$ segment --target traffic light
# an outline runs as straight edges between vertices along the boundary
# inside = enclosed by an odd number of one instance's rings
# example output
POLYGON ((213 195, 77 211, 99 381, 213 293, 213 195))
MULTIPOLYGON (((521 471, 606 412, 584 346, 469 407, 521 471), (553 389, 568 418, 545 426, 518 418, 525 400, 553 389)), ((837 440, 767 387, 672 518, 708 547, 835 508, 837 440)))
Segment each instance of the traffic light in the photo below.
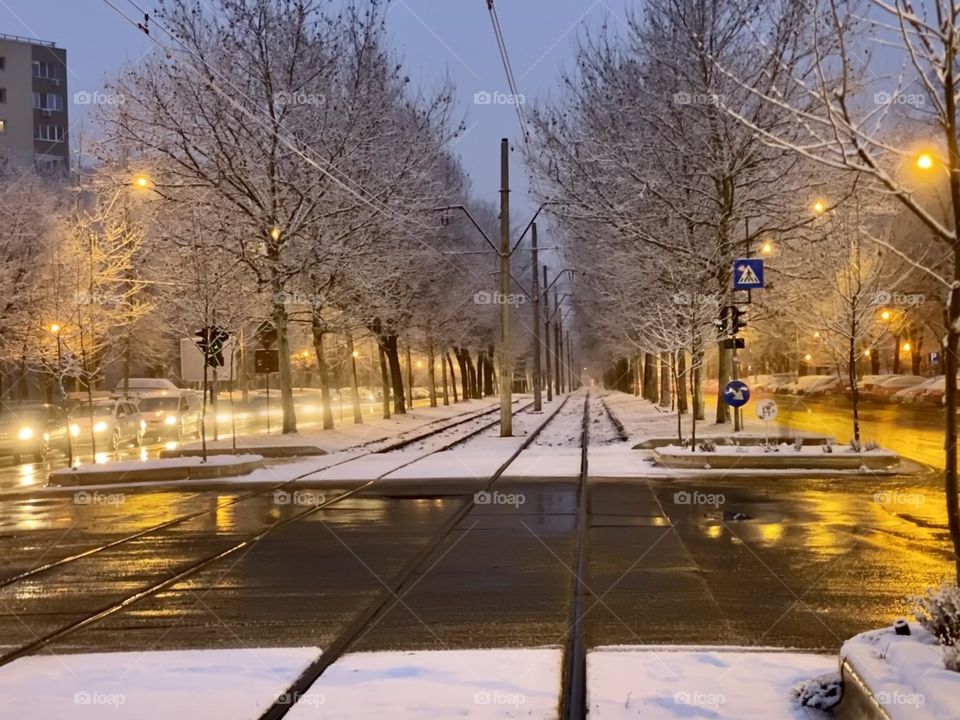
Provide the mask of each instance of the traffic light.
POLYGON ((730 306, 731 328, 731 333, 736 336, 739 332, 739 331, 747 326, 747 322, 745 318, 745 312, 740 310, 737 306, 730 306))
POLYGON ((205 362, 209 367, 224 367, 223 349, 225 344, 230 337, 229 333, 225 330, 216 326, 212 326, 200 329, 197 333, 197 344, 204 356, 205 362))

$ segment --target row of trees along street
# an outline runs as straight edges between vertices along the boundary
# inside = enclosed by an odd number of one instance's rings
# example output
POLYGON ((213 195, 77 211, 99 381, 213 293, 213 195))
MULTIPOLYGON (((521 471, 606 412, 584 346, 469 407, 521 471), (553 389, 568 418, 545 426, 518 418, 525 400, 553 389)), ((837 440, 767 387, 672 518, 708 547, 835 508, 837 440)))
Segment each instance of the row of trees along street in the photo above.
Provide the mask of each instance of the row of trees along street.
MULTIPOLYGON (((730 351, 720 347, 716 323, 722 307, 734 303, 730 274, 735 258, 760 254, 767 257, 767 289, 754 292, 748 310, 747 353, 757 371, 794 370, 804 365, 825 367, 852 383, 859 373, 879 371, 879 350, 906 339, 913 354, 912 372, 920 372, 921 344, 943 353, 937 371, 945 374, 945 483, 950 534, 960 558, 957 468, 957 352, 960 339, 960 177, 956 97, 960 31, 957 6, 944 0, 915 5, 905 1, 782 0, 759 4, 740 1, 650 0, 622 26, 582 33, 575 67, 563 77, 561 93, 533 113, 530 160, 545 198, 561 194, 567 202, 557 216, 572 266, 588 270, 576 282, 577 303, 592 320, 583 340, 621 361, 607 373, 608 382, 640 375, 645 393, 703 420, 702 380, 707 363, 716 368, 719 390, 734 372, 730 351)), ((716 422, 727 422, 727 407, 718 400, 716 422)), ((855 412, 852 436, 860 440, 855 412)))
MULTIPOLYGON (((276 329, 284 433, 297 431, 293 392, 298 361, 315 367, 324 401, 324 427, 332 427, 331 374, 360 348, 374 347, 372 375, 383 390, 383 414, 405 412, 411 398, 411 347, 425 360, 436 404, 437 373, 449 379, 454 400, 492 394, 500 380, 495 363, 498 306, 491 301, 496 257, 488 252, 480 231, 494 238, 499 228, 495 207, 473 198, 469 180, 453 152, 463 128, 447 81, 432 89, 414 86, 386 39, 384 2, 316 3, 299 0, 218 0, 201 9, 187 0, 169 0, 151 20, 161 41, 154 53, 112 78, 106 93, 117 100, 99 107, 90 139, 82 138, 83 168, 61 186, 7 163, 2 168, 4 234, 0 256, 5 299, 0 315, 4 397, 22 397, 36 374, 46 378, 46 393, 103 387, 105 369, 121 366, 123 374, 178 375, 178 339, 215 325, 252 348, 256 329, 266 320, 276 329), (469 206, 479 230, 463 214, 435 212, 438 207, 469 206)), ((529 367, 529 342, 513 353, 519 388, 529 367)), ((529 334, 530 318, 514 312, 515 334, 529 334)), ((528 286, 530 265, 516 270, 515 279, 528 286)))

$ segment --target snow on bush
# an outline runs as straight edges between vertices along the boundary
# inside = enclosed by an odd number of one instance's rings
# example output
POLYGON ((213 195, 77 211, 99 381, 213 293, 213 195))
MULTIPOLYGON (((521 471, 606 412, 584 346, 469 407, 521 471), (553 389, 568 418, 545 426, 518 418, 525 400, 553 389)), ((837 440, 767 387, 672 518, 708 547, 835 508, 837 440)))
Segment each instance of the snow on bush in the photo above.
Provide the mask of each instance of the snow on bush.
POLYGON ((916 617, 918 622, 939 641, 944 650, 944 664, 948 670, 960 672, 960 587, 945 585, 938 590, 928 590, 925 594, 917 599, 916 617))
POLYGON ((839 704, 842 698, 843 687, 840 672, 834 672, 795 684, 791 691, 791 696, 794 701, 802 706, 822 710, 829 710, 839 704))

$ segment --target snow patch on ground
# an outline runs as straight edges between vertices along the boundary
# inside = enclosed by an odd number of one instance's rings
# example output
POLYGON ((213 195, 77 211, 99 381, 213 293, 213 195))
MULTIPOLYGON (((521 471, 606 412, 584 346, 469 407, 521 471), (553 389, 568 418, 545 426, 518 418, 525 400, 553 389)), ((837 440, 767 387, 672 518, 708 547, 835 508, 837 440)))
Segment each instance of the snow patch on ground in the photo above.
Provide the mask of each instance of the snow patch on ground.
POLYGON ((849 664, 893 720, 907 719, 916 720, 928 718, 942 720, 949 718, 960 718, 960 673, 949 671, 944 667, 942 649, 936 639, 917 623, 910 623, 911 636, 897 636, 892 627, 862 633, 845 642, 841 649, 841 659, 849 664))
POLYGON ((438 718, 468 718, 482 720, 513 718, 553 720, 557 717, 562 654, 558 648, 502 649, 355 653, 346 655, 331 666, 307 692, 324 698, 321 704, 295 705, 287 717, 291 720, 385 720, 434 720, 438 718))
POLYGON ((794 685, 837 669, 837 659, 831 656, 730 647, 703 648, 638 646, 609 646, 595 649, 588 654, 587 665, 589 717, 593 720, 622 720, 637 718, 648 720, 676 720, 692 718, 713 718, 717 720, 776 720, 826 718, 827 714, 800 706, 791 698, 794 685))
POLYGON ((36 720, 104 720, 163 720, 195 718, 206 720, 245 720, 258 717, 284 692, 298 675, 321 652, 316 648, 209 650, 107 653, 24 657, 0 669, 0 695, 2 699, 2 717, 36 720))

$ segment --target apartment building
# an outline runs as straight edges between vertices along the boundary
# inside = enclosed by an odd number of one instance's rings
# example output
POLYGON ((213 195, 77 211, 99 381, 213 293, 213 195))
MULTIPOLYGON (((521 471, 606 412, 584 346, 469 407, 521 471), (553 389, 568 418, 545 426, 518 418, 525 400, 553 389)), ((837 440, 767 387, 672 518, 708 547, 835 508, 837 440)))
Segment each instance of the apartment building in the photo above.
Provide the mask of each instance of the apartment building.
POLYGON ((56 47, 55 43, 0 33, 0 155, 22 168, 33 164, 40 172, 67 172, 69 168, 69 135, 66 49, 56 47))

